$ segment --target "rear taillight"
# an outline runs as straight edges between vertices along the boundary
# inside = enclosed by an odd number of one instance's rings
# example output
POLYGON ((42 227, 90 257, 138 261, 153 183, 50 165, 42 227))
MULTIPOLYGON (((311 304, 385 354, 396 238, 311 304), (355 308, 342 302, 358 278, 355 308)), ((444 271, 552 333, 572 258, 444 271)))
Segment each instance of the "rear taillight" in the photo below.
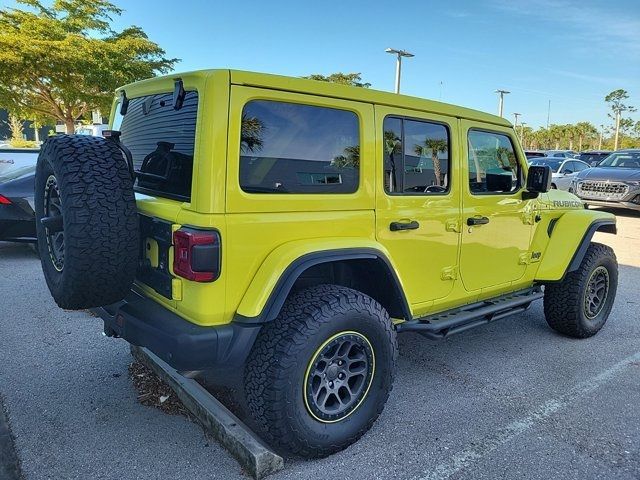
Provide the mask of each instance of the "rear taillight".
POLYGON ((207 230, 201 230, 189 228, 182 228, 174 232, 173 236, 174 246, 174 260, 173 269, 175 274, 192 281, 201 282, 210 282, 215 280, 219 277, 221 257, 220 252, 221 248, 220 241, 220 236, 217 231, 207 230))
POLYGON ((4 196, 0 194, 0 205, 8 205, 12 203, 11 200, 4 196))

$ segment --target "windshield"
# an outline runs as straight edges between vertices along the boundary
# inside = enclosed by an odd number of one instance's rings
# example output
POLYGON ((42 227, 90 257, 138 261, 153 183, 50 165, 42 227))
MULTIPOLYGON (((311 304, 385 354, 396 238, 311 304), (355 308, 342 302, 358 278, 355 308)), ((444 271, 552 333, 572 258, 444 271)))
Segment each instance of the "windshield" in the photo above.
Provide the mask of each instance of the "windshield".
POLYGON ((640 151, 638 152, 621 152, 613 153, 603 160, 598 166, 601 167, 608 167, 629 168, 640 169, 640 151))
POLYGON ((547 158, 536 158, 531 161, 530 165, 541 166, 548 165, 554 173, 558 171, 563 160, 559 160, 547 158))

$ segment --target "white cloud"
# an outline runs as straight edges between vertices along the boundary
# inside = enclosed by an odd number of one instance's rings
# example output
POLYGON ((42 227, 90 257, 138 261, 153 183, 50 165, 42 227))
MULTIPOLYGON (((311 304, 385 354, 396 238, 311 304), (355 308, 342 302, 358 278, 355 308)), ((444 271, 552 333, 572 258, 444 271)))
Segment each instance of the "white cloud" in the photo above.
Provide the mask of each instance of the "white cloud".
MULTIPOLYGON (((623 13, 590 5, 586 5, 584 1, 554 0, 493 0, 493 5, 504 11, 529 17, 535 17, 568 29, 572 29, 572 38, 586 43, 591 48, 599 48, 606 51, 614 50, 616 54, 624 56, 629 55, 636 57, 640 54, 640 14, 629 9, 623 13)), ((545 28, 542 24, 541 29, 545 28)))

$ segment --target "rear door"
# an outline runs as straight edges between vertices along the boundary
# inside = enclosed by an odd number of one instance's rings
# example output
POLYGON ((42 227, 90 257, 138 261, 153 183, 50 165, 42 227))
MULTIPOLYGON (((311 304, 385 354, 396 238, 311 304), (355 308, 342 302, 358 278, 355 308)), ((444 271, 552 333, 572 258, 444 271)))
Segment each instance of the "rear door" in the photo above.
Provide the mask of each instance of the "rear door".
POLYGON ((463 201, 463 228, 460 261, 461 276, 465 288, 470 291, 491 291, 518 280, 525 274, 533 220, 533 202, 522 198, 525 159, 515 147, 517 143, 512 129, 466 121, 461 122, 466 162, 463 201))
POLYGON ((376 106, 377 152, 376 239, 386 247, 399 271, 409 301, 416 312, 420 314, 421 306, 427 307, 436 300, 444 298, 452 291, 457 273, 457 256, 459 240, 460 189, 459 173, 452 159, 459 158, 458 129, 457 119, 444 116, 381 106, 376 106))

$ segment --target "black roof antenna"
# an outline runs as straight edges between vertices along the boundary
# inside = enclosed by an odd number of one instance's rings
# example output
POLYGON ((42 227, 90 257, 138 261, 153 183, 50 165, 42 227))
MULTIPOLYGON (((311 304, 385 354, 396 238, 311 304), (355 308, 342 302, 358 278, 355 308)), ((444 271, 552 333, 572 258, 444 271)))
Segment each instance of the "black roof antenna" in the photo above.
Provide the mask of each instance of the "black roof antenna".
POLYGON ((184 88, 182 79, 176 79, 174 84, 173 101, 173 110, 179 110, 182 108, 186 94, 184 88))

